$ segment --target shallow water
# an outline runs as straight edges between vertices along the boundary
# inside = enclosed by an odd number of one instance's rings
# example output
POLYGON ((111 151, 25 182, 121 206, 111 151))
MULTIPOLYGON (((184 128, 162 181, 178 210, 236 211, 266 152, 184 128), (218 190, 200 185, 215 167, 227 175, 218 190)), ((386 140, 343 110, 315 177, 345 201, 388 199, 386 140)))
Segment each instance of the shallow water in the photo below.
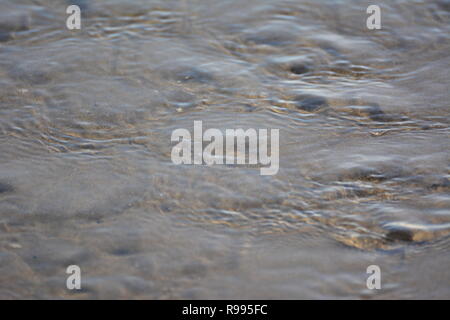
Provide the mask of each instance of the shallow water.
POLYGON ((47 0, 0 0, 0 298, 233 298, 353 298, 450 298, 450 169, 449 144, 450 122, 450 2, 446 0, 378 1, 382 11, 382 30, 366 30, 366 1, 187 0, 71 1, 83 7, 82 30, 70 31, 65 28, 67 3, 47 0), (280 170, 276 176, 260 176, 258 168, 231 166, 179 166, 171 163, 171 132, 177 128, 193 128, 193 120, 201 120, 208 128, 280 128, 280 170), (69 291, 65 288, 67 265, 78 264, 82 271, 82 291, 69 291), (366 268, 374 263, 382 269, 382 290, 366 289, 366 268))

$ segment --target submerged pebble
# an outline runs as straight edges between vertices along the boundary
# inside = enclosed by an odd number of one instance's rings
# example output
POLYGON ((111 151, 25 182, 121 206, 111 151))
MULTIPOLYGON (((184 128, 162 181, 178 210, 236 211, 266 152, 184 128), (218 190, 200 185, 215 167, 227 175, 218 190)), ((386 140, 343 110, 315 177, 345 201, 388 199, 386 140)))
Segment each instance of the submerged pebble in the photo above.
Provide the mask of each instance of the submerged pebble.
POLYGON ((80 9, 82 13, 87 10, 89 9, 88 4, 88 0, 69 0, 67 1, 68 5, 77 5, 80 9))
POLYGON ((438 2, 438 6, 442 8, 443 10, 450 11, 450 0, 442 0, 438 2))
POLYGON ((352 105, 339 108, 339 110, 348 114, 355 116, 367 118, 373 121, 381 122, 385 122, 404 121, 406 118, 399 115, 386 114, 378 104, 373 103, 368 105, 352 105))
POLYGON ((386 234, 386 238, 391 241, 406 241, 408 242, 413 241, 414 235, 413 231, 412 230, 405 227, 397 226, 388 227, 388 229, 386 234))
POLYGON ((289 68, 289 71, 294 74, 302 74, 306 73, 310 71, 309 67, 304 64, 298 63, 294 63, 296 64, 292 64, 289 68))
MULTIPOLYGON (((63 0, 57 5, 48 0, 29 1, 0 1, 0 156, 0 267, 0 298, 8 291, 16 298, 177 298, 190 295, 195 298, 244 298, 258 295, 264 298, 365 297, 364 268, 379 258, 392 267, 382 271, 391 281, 383 297, 424 297, 432 286, 447 294, 449 234, 449 165, 446 151, 448 125, 445 68, 448 62, 446 13, 437 4, 449 1, 413 1, 406 12, 402 6, 389 6, 389 25, 382 31, 365 32, 365 8, 344 2, 334 5, 318 1, 264 2, 179 1, 63 0), (205 129, 216 128, 226 135, 226 129, 279 131, 280 141, 249 136, 231 152, 224 142, 224 165, 175 165, 171 158, 171 135, 177 128, 192 132, 193 122, 201 120, 205 129), (262 141, 267 139, 267 158, 272 164, 276 153, 282 170, 273 176, 260 176, 261 153, 255 166, 236 164, 236 158, 245 151, 246 163, 262 141), (71 32, 65 27, 67 5, 77 4, 88 19, 82 18, 82 30, 71 32), (66 268, 73 263, 82 269, 82 290, 70 292, 65 288, 66 268), (420 266, 430 270, 432 275, 412 277, 420 266), (424 8, 434 10, 443 20, 434 20, 424 8), (413 31, 403 27, 406 21, 416 24, 413 31), (404 114, 411 118, 403 123, 394 122, 404 114), (405 250, 406 260, 396 250, 405 250), (398 224, 407 220, 418 224, 398 224)), ((199 145, 190 137, 190 159, 212 144, 204 138, 199 145)))
POLYGON ((348 112, 354 115, 360 116, 367 117, 373 120, 377 120, 381 119, 384 114, 385 116, 385 114, 381 108, 376 104, 368 106, 351 106, 347 108, 348 112))
POLYGON ((386 238, 391 241, 421 242, 426 241, 431 241, 450 234, 450 224, 427 225, 425 224, 415 224, 403 222, 392 222, 384 225, 383 227, 386 231, 386 238))
POLYGON ((295 104, 297 108, 306 111, 310 112, 314 112, 324 107, 328 107, 328 103, 326 99, 322 97, 318 96, 310 95, 300 95, 302 96, 297 96, 295 99, 295 104))
POLYGON ((6 16, 0 16, 0 32, 12 32, 25 31, 30 29, 30 18, 28 15, 24 15, 14 14, 16 15, 6 16))
POLYGON ((7 183, 4 183, 0 182, 0 194, 2 193, 6 193, 14 191, 14 190, 13 186, 7 183))
POLYGON ((8 41, 12 39, 12 37, 11 33, 2 31, 0 31, 0 42, 4 42, 8 41))
POLYGON ((439 192, 441 192, 448 191, 450 188, 450 180, 446 178, 442 178, 443 179, 439 179, 441 180, 437 182, 432 184, 430 187, 430 188, 439 192))
POLYGON ((0 42, 6 42, 14 39, 14 33, 16 32, 25 31, 30 29, 30 17, 26 15, 21 15, 17 14, 9 16, 5 16, 0 13, 0 42))
POLYGON ((367 115, 371 120, 383 122, 395 121, 396 119, 390 115, 385 114, 378 104, 373 104, 369 106, 365 109, 366 116, 367 115))

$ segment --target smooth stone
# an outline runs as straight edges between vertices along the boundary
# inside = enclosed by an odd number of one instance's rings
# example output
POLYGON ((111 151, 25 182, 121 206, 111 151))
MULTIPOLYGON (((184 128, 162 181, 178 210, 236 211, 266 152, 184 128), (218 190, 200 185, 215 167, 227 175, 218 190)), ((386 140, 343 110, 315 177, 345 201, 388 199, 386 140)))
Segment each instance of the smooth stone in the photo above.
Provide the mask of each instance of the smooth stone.
POLYGON ((0 31, 0 42, 6 42, 13 39, 12 34, 8 32, 0 31))
POLYGON ((348 106, 350 107, 343 109, 347 112, 353 115, 364 117, 367 117, 372 120, 377 121, 382 121, 386 118, 386 114, 383 111, 378 104, 371 104, 373 105, 353 106, 348 106))
POLYGON ((403 121, 407 120, 407 118, 403 116, 399 115, 388 114, 384 113, 380 106, 378 104, 374 103, 367 108, 369 118, 372 120, 382 122, 390 122, 403 121))
POLYGON ((0 18, 0 33, 26 31, 30 29, 30 17, 27 15, 12 14, 14 15, 6 16, 1 15, 0 18))
POLYGON ((4 193, 13 192, 14 190, 13 186, 9 184, 0 182, 0 193, 4 193))
POLYGON ((400 222, 392 222, 384 225, 383 228, 387 231, 386 236, 387 240, 396 241, 419 242, 430 241, 446 236, 450 235, 450 224, 425 225, 400 222))
POLYGON ((77 5, 80 9, 82 14, 84 13, 82 12, 88 10, 88 0, 69 0, 67 1, 68 5, 77 5))
POLYGON ((407 118, 397 115, 393 115, 384 113, 384 112, 378 104, 374 103, 369 105, 353 105, 340 109, 343 111, 352 115, 369 118, 371 120, 381 122, 386 122, 403 121, 407 118))
POLYGON ((309 95, 302 95, 295 98, 296 102, 295 104, 297 108, 305 111, 312 112, 316 111, 321 108, 329 106, 328 105, 327 100, 324 98, 319 96, 309 95))
POLYGON ((442 192, 449 190, 450 186, 450 180, 446 178, 442 178, 439 182, 435 183, 430 186, 431 189, 442 192))
POLYGON ((409 242, 413 241, 414 236, 414 232, 410 229, 403 227, 395 226, 397 227, 391 227, 387 230, 386 237, 388 240, 395 241, 405 241, 409 242))
POLYGON ((365 105, 361 106, 350 106, 343 108, 344 112, 346 112, 356 116, 367 117, 376 119, 377 118, 384 114, 384 113, 378 105, 372 105, 370 106, 365 105))
POLYGON ((293 64, 289 67, 289 71, 294 74, 303 74, 309 72, 310 70, 307 66, 303 64, 297 63, 298 64, 293 64))
POLYGON ((438 6, 445 10, 450 11, 450 0, 442 0, 438 2, 438 6))
POLYGON ((366 109, 368 117, 372 120, 377 121, 385 121, 389 119, 390 119, 383 111, 378 104, 374 104, 372 105, 367 107, 367 109, 366 109))

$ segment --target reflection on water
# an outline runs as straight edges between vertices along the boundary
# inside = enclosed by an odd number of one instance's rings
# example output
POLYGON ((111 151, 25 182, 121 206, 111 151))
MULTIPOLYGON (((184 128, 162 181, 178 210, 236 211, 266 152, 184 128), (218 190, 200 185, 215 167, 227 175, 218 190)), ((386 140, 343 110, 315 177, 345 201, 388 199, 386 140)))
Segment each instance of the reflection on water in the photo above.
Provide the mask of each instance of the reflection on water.
POLYGON ((68 31, 65 27, 67 3, 44 0, 0 0, 0 298, 450 298, 450 182, 449 134, 450 6, 447 0, 381 1, 383 30, 366 30, 366 4, 359 1, 187 0, 77 1, 84 11, 81 31, 68 31), (177 128, 192 128, 194 120, 201 120, 207 128, 280 128, 280 170, 276 176, 260 176, 258 168, 219 166, 176 166, 170 161, 172 131, 177 128), (82 291, 69 292, 65 287, 67 265, 78 264, 82 271, 82 291), (366 289, 366 268, 373 263, 382 269, 382 290, 375 292, 366 289))

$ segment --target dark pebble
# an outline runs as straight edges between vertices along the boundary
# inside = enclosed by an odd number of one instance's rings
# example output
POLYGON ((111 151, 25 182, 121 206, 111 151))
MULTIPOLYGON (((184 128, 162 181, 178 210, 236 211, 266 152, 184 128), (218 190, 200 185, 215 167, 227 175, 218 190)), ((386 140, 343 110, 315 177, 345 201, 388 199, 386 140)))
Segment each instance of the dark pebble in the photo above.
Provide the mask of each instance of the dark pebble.
POLYGON ((0 193, 4 193, 13 192, 14 190, 14 189, 11 185, 6 183, 1 183, 0 181, 0 193))
POLYGON ((68 5, 77 5, 83 13, 83 11, 88 10, 88 1, 86 0, 69 0, 67 1, 68 5))
POLYGON ((319 96, 307 95, 304 95, 296 97, 296 102, 295 104, 297 108, 305 111, 312 112, 316 111, 321 108, 329 106, 328 105, 327 100, 324 98, 319 96))
POLYGON ((4 33, 5 32, 15 32, 26 31, 30 29, 30 17, 27 15, 11 15, 4 18, 4 19, 0 20, 0 32, 4 33))
POLYGON ((12 39, 12 37, 10 33, 8 32, 1 32, 0 30, 0 42, 6 42, 12 39))
POLYGON ((413 241, 414 236, 414 232, 410 229, 403 227, 396 226, 394 227, 389 227, 387 231, 386 238, 391 241, 405 241, 409 242, 413 241))
POLYGON ((384 113, 383 111, 378 104, 372 104, 367 108, 369 118, 374 121, 385 122, 390 122, 403 121, 407 120, 407 118, 400 115, 396 115, 388 114, 384 113))
POLYGON ((309 72, 309 68, 305 65, 303 64, 294 64, 289 67, 289 71, 294 74, 303 74, 309 72))
POLYGON ((442 180, 437 183, 435 183, 431 185, 431 189, 438 191, 444 191, 449 189, 450 187, 450 180, 446 178, 443 178, 442 180))
POLYGON ((383 120, 386 116, 378 104, 374 104, 370 106, 369 106, 365 109, 367 113, 367 115, 371 120, 378 121, 383 121, 383 120))
POLYGON ((387 114, 383 112, 379 105, 375 103, 368 105, 354 105, 344 108, 344 112, 347 112, 353 115, 363 117, 369 118, 371 120, 379 122, 385 122, 404 121, 408 119, 400 115, 387 114))
POLYGON ((450 0, 442 0, 438 2, 438 6, 445 10, 450 11, 450 0))

